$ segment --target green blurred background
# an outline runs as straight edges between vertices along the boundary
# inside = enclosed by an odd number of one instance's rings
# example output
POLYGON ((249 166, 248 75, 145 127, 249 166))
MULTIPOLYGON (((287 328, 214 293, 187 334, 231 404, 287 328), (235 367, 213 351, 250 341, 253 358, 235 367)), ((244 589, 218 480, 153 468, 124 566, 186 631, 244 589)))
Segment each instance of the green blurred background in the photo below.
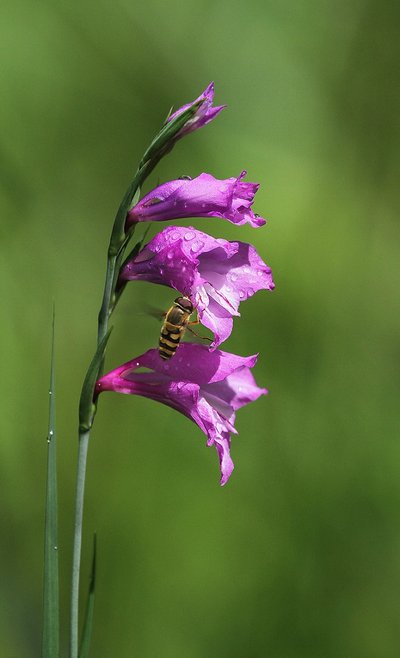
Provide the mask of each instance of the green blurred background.
MULTIPOLYGON (((185 1, 41 3, 8 0, 1 8, 1 170, 2 346, 0 474, 1 478, 0 657, 33 658, 40 654, 42 559, 48 383, 52 300, 56 303, 62 617, 62 656, 66 655, 78 396, 95 341, 96 319, 102 291, 106 248, 114 213, 141 155, 170 108, 194 99, 212 79, 216 83, 216 103, 229 106, 213 124, 181 141, 156 171, 150 183, 206 171, 224 179, 248 168, 248 179, 262 183, 254 209, 271 220, 265 228, 236 227, 220 220, 192 221, 217 237, 251 241, 274 270, 276 291, 259 293, 241 307, 242 315, 226 348, 244 355, 260 351, 256 380, 271 394, 239 412, 232 452, 236 468, 227 487, 220 489, 216 454, 195 425, 167 408, 147 400, 107 394, 101 400, 89 455, 82 584, 88 581, 92 532, 98 532, 99 568, 92 656, 102 657, 391 658, 400 656, 400 463, 399 408, 398 181, 399 150, 398 3, 373 0, 336 1, 185 1)), ((173 298, 170 290, 144 284, 130 284, 118 309, 106 365, 114 367, 157 343, 158 325, 141 313, 146 302, 165 308, 173 298)))

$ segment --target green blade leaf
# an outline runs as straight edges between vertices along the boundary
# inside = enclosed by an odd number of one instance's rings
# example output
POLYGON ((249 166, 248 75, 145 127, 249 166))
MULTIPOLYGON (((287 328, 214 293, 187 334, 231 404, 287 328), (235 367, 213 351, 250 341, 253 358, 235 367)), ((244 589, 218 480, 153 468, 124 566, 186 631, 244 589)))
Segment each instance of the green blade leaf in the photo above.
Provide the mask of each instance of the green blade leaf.
POLYGON ((58 555, 57 482, 56 447, 56 407, 54 337, 55 333, 55 312, 53 308, 51 360, 49 395, 49 416, 47 446, 48 450, 46 496, 45 523, 44 570, 43 603, 43 623, 42 646, 42 658, 57 658, 59 654, 59 588, 58 555))
POLYGON ((90 429, 92 425, 96 410, 96 403, 93 401, 95 385, 101 369, 103 362, 106 346, 112 330, 112 326, 99 344, 89 367, 83 384, 79 407, 80 433, 84 433, 90 429))
POLYGON ((96 578, 97 556, 97 541, 96 534, 94 534, 93 543, 92 563, 88 594, 85 617, 82 635, 82 639, 79 654, 79 658, 89 658, 89 649, 91 638, 93 623, 94 604, 95 594, 96 578))

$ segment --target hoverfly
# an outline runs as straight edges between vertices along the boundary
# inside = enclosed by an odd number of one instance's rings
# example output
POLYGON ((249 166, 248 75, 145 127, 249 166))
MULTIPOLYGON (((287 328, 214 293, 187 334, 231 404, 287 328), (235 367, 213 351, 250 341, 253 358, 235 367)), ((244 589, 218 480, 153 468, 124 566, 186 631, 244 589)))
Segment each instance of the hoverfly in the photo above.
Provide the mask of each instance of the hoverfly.
MULTIPOLYGON (((175 299, 173 304, 166 313, 161 330, 159 341, 159 355, 162 359, 167 360, 173 357, 186 330, 191 325, 199 324, 199 320, 190 322, 190 318, 194 310, 193 305, 188 297, 180 296, 175 299)), ((206 340, 211 340, 207 338, 206 340)))

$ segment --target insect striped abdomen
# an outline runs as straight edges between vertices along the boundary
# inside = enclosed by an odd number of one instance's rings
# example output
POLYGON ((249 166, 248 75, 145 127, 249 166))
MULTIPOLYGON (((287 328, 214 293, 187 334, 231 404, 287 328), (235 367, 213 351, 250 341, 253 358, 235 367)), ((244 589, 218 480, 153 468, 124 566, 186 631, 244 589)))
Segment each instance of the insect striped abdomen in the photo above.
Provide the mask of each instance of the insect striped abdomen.
POLYGON ((167 321, 165 321, 164 325, 163 325, 159 341, 159 351, 161 358, 167 359, 172 357, 175 353, 181 339, 184 331, 184 327, 179 327, 167 321))
POLYGON ((167 312, 161 331, 159 342, 159 356, 166 361, 174 355, 184 333, 190 317, 190 313, 176 303, 167 312))

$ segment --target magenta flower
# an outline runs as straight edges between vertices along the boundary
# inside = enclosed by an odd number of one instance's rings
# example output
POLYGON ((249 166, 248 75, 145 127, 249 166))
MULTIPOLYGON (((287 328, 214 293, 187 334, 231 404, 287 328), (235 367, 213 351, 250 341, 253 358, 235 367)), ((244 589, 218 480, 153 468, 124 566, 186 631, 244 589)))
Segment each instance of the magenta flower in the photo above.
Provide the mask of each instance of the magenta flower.
POLYGON ((239 304, 261 289, 273 290, 274 284, 271 269, 266 265, 252 245, 241 242, 230 242, 224 239, 217 239, 191 227, 183 227, 169 226, 158 234, 131 260, 125 265, 120 274, 120 280, 143 280, 168 286, 175 289, 181 294, 190 298, 193 305, 197 310, 200 321, 214 333, 214 348, 230 336, 233 326, 233 316, 239 316, 239 304))
POLYGON ((195 114, 183 127, 174 138, 177 139, 204 126, 212 120, 226 107, 225 105, 221 106, 213 107, 214 89, 214 84, 212 81, 205 90, 196 100, 181 107, 168 117, 167 123, 171 121, 180 115, 187 109, 200 102, 200 104, 195 114))
POLYGON ((258 387, 251 372, 251 368, 256 364, 257 356, 244 357, 217 350, 211 353, 205 346, 185 343, 180 346, 176 357, 168 362, 161 360, 157 349, 151 349, 144 354, 101 377, 96 384, 96 395, 103 391, 113 391, 126 394, 133 394, 151 398, 175 409, 195 422, 207 437, 207 445, 216 447, 220 463, 221 477, 220 484, 224 485, 228 480, 234 467, 230 454, 230 437, 232 433, 237 434, 234 425, 237 409, 259 398, 261 394, 266 394, 268 390, 258 387), (143 367, 150 370, 143 373, 143 367))
POLYGON ((218 217, 226 219, 238 225, 249 223, 255 228, 265 224, 266 220, 255 214, 251 209, 259 184, 241 181, 247 172, 243 171, 238 178, 232 178, 221 180, 215 178, 209 174, 203 173, 193 179, 179 179, 167 182, 155 188, 140 200, 129 212, 127 218, 127 227, 136 222, 145 221, 164 221, 174 219, 192 217, 218 217))

